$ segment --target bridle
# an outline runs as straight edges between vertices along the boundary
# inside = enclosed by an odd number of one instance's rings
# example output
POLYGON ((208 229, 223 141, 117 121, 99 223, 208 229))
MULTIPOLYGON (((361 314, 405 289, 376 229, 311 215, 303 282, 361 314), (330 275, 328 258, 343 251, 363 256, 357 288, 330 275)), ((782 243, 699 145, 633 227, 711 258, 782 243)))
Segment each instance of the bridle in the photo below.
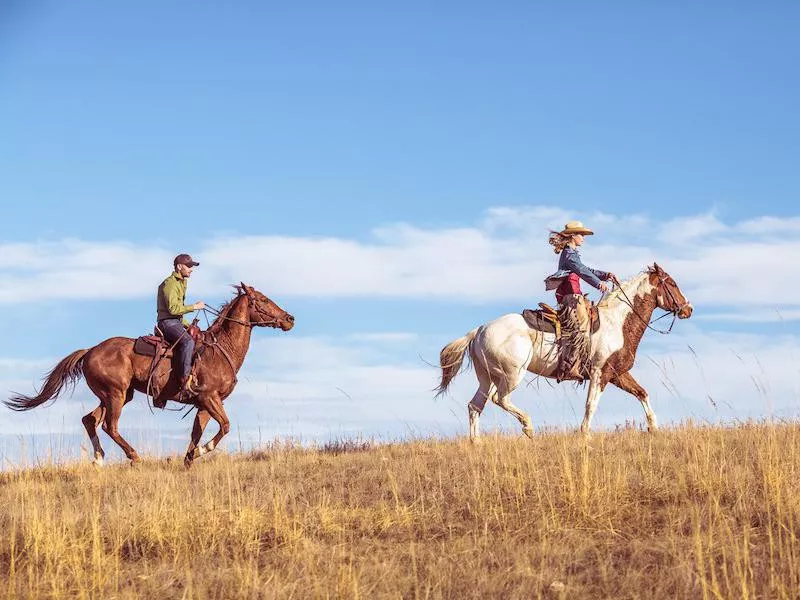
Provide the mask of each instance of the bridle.
MULTIPOLYGON (((207 306, 203 310, 210 313, 218 318, 240 324, 247 327, 260 326, 266 326, 279 327, 280 319, 276 317, 269 317, 269 320, 259 321, 254 321, 250 320, 246 321, 238 319, 222 314, 222 312, 207 306)), ((255 302, 252 305, 258 313, 263 315, 264 311, 255 302)), ((247 296, 248 301, 252 300, 249 291, 244 291, 242 295, 247 296)))
MULTIPOLYGON (((270 320, 262 321, 246 321, 225 315, 219 310, 207 306, 201 310, 205 313, 209 313, 215 316, 219 319, 230 321, 244 326, 250 328, 254 326, 270 326, 277 327, 280 320, 276 317, 271 317, 270 320)), ((207 329, 205 334, 211 338, 211 341, 207 341, 208 346, 219 349, 229 365, 233 373, 234 379, 234 385, 238 382, 237 370, 231 357, 228 352, 219 342, 214 333, 207 329)), ((252 299, 249 292, 245 290, 242 295, 246 296, 249 302, 252 299)), ((263 312, 256 303, 255 308, 258 313, 263 314, 263 312)), ((208 321, 207 315, 206 320, 208 321)))
POLYGON ((679 306, 674 294, 666 284, 668 278, 661 274, 657 274, 659 279, 656 289, 668 296, 672 305, 677 307, 671 310, 665 309, 665 313, 654 319, 649 322, 637 312, 631 300, 621 285, 617 285, 626 303, 631 308, 633 313, 644 323, 646 327, 661 334, 669 334, 671 331, 680 312, 691 303, 685 302, 679 306), (652 324, 671 314, 673 318, 667 330, 661 330, 652 326, 652 324))

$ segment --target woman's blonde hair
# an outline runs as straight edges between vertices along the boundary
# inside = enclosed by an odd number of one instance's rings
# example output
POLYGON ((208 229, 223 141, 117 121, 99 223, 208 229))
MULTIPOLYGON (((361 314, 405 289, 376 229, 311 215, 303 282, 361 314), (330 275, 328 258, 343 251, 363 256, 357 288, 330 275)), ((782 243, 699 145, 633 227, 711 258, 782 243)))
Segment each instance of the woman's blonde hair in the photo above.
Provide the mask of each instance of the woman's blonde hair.
POLYGON ((561 232, 551 231, 549 237, 549 244, 553 246, 554 253, 560 254, 567 245, 572 241, 574 234, 562 234, 561 232))

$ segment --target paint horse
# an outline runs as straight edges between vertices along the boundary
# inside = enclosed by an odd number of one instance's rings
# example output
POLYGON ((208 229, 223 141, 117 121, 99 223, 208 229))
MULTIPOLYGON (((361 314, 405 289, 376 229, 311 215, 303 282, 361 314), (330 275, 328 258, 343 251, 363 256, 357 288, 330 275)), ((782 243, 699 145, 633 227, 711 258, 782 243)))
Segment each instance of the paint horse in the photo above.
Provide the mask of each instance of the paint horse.
MULTIPOLYGON (((237 295, 221 308, 217 317, 205 333, 207 339, 212 340, 206 347, 195 368, 195 393, 179 401, 197 407, 190 443, 185 456, 185 466, 190 467, 194 459, 214 449, 230 429, 230 422, 223 406, 224 400, 232 393, 237 381, 237 374, 243 363, 250 344, 253 327, 272 327, 287 331, 294 326, 294 317, 257 290, 242 283, 236 287, 237 295), (202 434, 210 419, 214 419, 220 427, 218 432, 206 445, 200 445, 202 434)), ((47 376, 41 391, 36 396, 14 395, 4 403, 16 412, 30 410, 58 397, 67 383, 75 383, 82 375, 91 391, 100 399, 99 407, 83 417, 82 421, 93 445, 94 453, 93 463, 98 466, 103 465, 104 454, 95 428, 100 424, 109 437, 121 447, 132 464, 141 460, 135 450, 120 434, 118 424, 123 407, 132 400, 135 391, 147 394, 152 358, 134 353, 134 339, 114 336, 89 349, 77 350, 60 361, 47 376)), ((161 360, 154 374, 157 387, 162 388, 169 376, 170 360, 161 360)))
MULTIPOLYGON (((598 304, 599 328, 591 335, 589 383, 584 416, 580 429, 587 435, 601 394, 609 382, 640 400, 646 416, 649 432, 657 429, 656 417, 650 405, 647 392, 630 373, 638 346, 656 308, 662 309, 681 319, 690 318, 693 309, 671 276, 656 264, 623 283, 598 304)), ((555 335, 530 328, 520 314, 508 314, 478 327, 443 348, 440 355, 441 382, 437 389, 438 394, 444 393, 461 368, 466 351, 479 380, 479 388, 468 405, 471 441, 477 441, 479 434, 479 419, 488 399, 516 417, 522 425, 524 433, 530 437, 533 433, 531 417, 511 402, 511 394, 518 386, 527 372, 554 379, 558 362, 558 349, 555 335)))

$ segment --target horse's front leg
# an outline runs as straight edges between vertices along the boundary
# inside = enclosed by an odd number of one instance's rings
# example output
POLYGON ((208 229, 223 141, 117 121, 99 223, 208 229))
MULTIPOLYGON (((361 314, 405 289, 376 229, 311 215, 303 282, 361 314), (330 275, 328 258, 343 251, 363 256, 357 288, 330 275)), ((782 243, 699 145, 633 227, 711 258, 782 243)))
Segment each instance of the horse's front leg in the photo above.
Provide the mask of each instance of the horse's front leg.
POLYGON ((190 442, 185 457, 185 465, 187 468, 191 466, 192 461, 198 456, 197 449, 203 434, 205 428, 211 416, 209 412, 203 408, 198 408, 194 423, 190 442))
POLYGON ((601 373, 599 370, 594 370, 591 375, 589 381, 584 418, 581 424, 580 429, 581 433, 588 436, 590 431, 591 421, 598 404, 603 390, 600 383, 601 373))
MULTIPOLYGON (((198 417, 201 410, 205 410, 219 425, 219 430, 215 436, 207 443, 198 447, 194 450, 192 460, 215 449, 220 441, 230 430, 230 422, 222 404, 222 400, 218 394, 214 393, 198 398, 198 417)), ((188 454, 185 461, 187 467, 191 465, 188 454)))
POLYGON ((651 407, 647 391, 637 382, 629 372, 621 374, 615 375, 610 381, 619 388, 635 396, 640 402, 644 410, 648 425, 648 431, 652 433, 658 430, 658 426, 656 416, 651 407))

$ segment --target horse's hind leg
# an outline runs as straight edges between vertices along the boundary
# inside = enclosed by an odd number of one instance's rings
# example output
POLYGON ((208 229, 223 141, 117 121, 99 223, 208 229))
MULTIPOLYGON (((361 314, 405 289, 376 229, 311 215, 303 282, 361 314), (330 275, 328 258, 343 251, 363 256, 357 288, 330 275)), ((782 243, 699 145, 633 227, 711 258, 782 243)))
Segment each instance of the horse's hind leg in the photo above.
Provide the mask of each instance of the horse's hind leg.
POLYGON ((524 371, 507 379, 503 382, 498 384, 498 390, 494 400, 498 406, 505 410, 517 418, 523 428, 523 433, 529 437, 533 437, 533 432, 532 421, 529 415, 517 407, 511 402, 510 397, 513 390, 517 387, 524 376, 524 371))
POLYGON ((140 462, 140 458, 133 447, 120 435, 118 428, 118 424, 123 406, 132 399, 134 391, 132 387, 126 391, 124 396, 120 393, 109 393, 107 397, 106 412, 103 427, 104 431, 122 448, 127 458, 130 459, 132 464, 140 462))
POLYGON ((479 381, 479 387, 472 399, 468 404, 469 422, 470 429, 469 433, 471 442, 478 443, 480 435, 479 430, 479 420, 482 412, 488 399, 495 394, 495 386, 488 381, 479 381))
POLYGON ((649 398, 646 390, 634 379, 632 375, 628 372, 614 376, 610 381, 619 388, 635 396, 640 402, 644 410, 648 425, 648 431, 653 432, 658 430, 658 426, 656 416, 651 407, 649 402, 649 398))
POLYGON ((488 367, 483 356, 475 356, 474 353, 471 357, 476 376, 480 385, 467 406, 469 419, 469 434, 471 442, 476 443, 480 442, 479 422, 482 412, 488 399, 492 398, 496 391, 496 387, 492 382, 488 372, 488 367))
POLYGON ((103 466, 105 454, 100 443, 96 428, 98 424, 103 420, 105 410, 102 404, 83 417, 82 421, 92 444, 94 453, 92 464, 99 467, 103 466))
POLYGON ((502 396, 498 393, 496 404, 517 418, 522 426, 523 433, 530 438, 532 438, 534 432, 531 419, 529 415, 514 405, 510 400, 510 394, 502 396))

